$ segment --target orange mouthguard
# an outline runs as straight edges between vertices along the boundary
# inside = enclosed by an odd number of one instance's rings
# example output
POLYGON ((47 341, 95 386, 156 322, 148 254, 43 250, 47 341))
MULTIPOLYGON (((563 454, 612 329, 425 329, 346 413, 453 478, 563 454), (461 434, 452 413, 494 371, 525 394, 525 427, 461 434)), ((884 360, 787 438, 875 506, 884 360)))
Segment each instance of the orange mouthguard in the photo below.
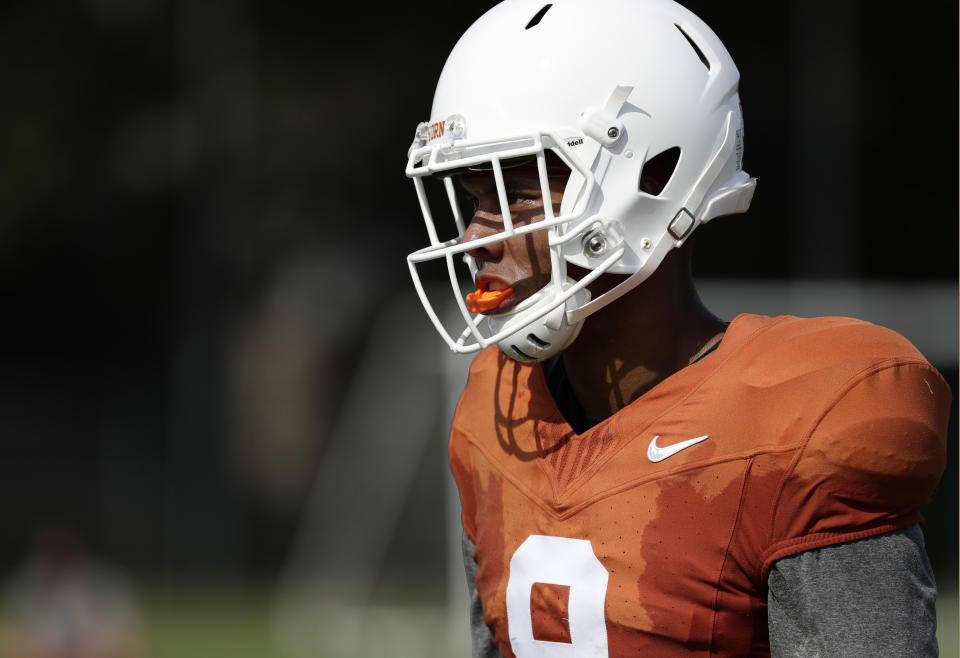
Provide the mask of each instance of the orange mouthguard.
POLYGON ((512 287, 500 290, 493 291, 486 289, 486 284, 482 284, 484 285, 466 296, 466 303, 468 310, 472 313, 482 313, 497 308, 503 300, 513 293, 512 287))

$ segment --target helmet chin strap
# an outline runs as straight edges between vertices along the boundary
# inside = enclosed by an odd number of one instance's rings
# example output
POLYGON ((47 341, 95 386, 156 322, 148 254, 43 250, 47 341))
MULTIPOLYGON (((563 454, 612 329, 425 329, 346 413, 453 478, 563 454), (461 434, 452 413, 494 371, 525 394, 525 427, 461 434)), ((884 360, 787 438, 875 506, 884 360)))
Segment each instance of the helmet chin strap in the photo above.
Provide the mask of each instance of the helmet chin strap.
MULTIPOLYGON (((589 302, 590 292, 584 287, 555 308, 517 327, 504 338, 497 342, 499 349, 508 356, 519 361, 535 362, 547 359, 557 354, 570 345, 577 336, 582 326, 582 321, 571 322, 571 311, 589 302)), ((563 286, 549 284, 529 297, 511 311, 501 314, 486 316, 485 320, 494 334, 509 329, 511 322, 517 320, 522 314, 538 304, 547 304, 564 290, 576 285, 576 281, 566 278, 563 286)))

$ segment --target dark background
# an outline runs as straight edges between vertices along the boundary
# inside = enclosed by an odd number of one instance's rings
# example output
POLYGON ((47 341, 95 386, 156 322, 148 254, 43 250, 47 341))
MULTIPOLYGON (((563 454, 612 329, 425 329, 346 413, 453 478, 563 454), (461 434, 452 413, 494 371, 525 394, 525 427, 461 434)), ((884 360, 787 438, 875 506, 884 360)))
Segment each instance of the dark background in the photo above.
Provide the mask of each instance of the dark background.
MULTIPOLYGON (((6 2, 0 12, 0 396, 0 500, 5 501, 0 564, 7 571, 19 563, 33 531, 50 522, 74 528, 94 551, 144 579, 222 578, 271 580, 281 570, 303 517, 312 474, 332 448, 325 442, 382 307, 410 290, 403 256, 426 243, 415 195, 402 170, 415 126, 429 116, 433 85, 456 38, 492 3, 364 4, 88 0, 74 3, 6 2), (270 445, 271 429, 295 397, 300 420, 284 445, 270 445), (285 350, 289 334, 302 351, 285 350)), ((687 2, 718 33, 739 65, 746 124, 745 169, 761 181, 750 213, 705 226, 698 243, 697 274, 702 278, 890 282, 955 285, 957 277, 957 4, 949 2, 687 2)), ((939 500, 927 511, 929 551, 939 572, 955 573, 957 557, 956 403, 947 472, 939 500)), ((404 512, 442 518, 442 482, 443 440, 441 430, 427 463, 438 475, 413 492, 404 512)), ((442 578, 443 542, 413 541, 394 534, 392 560, 442 578)), ((956 359, 939 366, 957 392, 956 359)), ((384 363, 384 375, 403 387, 405 374, 384 363)), ((935 321, 957 325, 955 314, 935 321)))

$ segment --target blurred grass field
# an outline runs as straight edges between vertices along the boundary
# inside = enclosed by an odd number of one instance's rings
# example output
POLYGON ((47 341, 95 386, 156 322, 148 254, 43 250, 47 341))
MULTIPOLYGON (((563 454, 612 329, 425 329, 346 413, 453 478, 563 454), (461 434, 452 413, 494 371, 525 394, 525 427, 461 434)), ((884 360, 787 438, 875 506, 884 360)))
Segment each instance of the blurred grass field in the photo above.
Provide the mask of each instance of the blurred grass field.
MULTIPOLYGON (((313 658, 395 658, 468 656, 469 651, 464 612, 455 611, 456 621, 451 622, 443 599, 427 602, 420 596, 406 605, 394 600, 394 605, 381 604, 358 613, 342 610, 340 614, 317 620, 317 630, 311 648, 301 653, 285 651, 273 629, 271 588, 265 587, 207 586, 152 588, 142 592, 147 658, 297 658, 308 653, 313 658)), ((938 636, 941 657, 952 658, 958 656, 958 592, 956 578, 941 578, 938 605, 938 636)))
POLYGON ((405 602, 392 594, 389 602, 377 601, 374 605, 360 609, 339 606, 333 601, 316 601, 320 612, 307 631, 298 637, 283 637, 274 618, 274 593, 271 586, 245 587, 225 585, 151 587, 141 595, 145 629, 146 658, 301 658, 368 658, 388 656, 395 658, 469 656, 469 639, 465 609, 452 624, 442 595, 426 601, 422 590, 405 602))
POLYGON ((272 635, 270 610, 271 600, 269 587, 252 588, 222 585, 155 587, 143 591, 141 598, 145 628, 146 658, 208 658, 221 656, 235 658, 280 658, 284 656, 272 635))
POLYGON ((941 658, 957 658, 960 654, 960 633, 958 633, 958 616, 960 612, 958 608, 958 578, 956 574, 951 576, 938 578, 939 592, 937 607, 938 637, 941 658))

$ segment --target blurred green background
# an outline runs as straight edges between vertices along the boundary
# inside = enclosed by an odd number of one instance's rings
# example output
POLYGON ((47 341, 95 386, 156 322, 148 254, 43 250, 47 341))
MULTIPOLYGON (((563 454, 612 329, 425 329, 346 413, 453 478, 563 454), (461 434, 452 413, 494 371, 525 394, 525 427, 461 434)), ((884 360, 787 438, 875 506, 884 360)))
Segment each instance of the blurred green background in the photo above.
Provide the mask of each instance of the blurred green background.
MULTIPOLYGON (((403 257, 426 241, 412 186, 402 173, 416 123, 429 118, 432 89, 455 39, 492 3, 396 6, 165 0, 30 3, 16 0, 0 7, 0 297, 4 304, 0 330, 0 494, 6 502, 0 548, 5 610, 0 635, 7 649, 22 642, 20 610, 44 610, 44 586, 64 574, 76 575, 75 592, 61 604, 101 630, 101 655, 167 657, 466 656, 468 643, 455 492, 446 467, 445 430, 467 363, 447 354, 411 293, 403 257)), ((957 4, 940 0, 904 10, 854 0, 720 3, 686 3, 715 29, 739 64, 747 130, 745 169, 761 180, 750 214, 711 223, 699 232, 696 271, 709 305, 727 317, 738 311, 855 315, 889 325, 917 344, 957 390, 957 4)), ((955 401, 947 473, 925 524, 929 553, 940 582, 941 656, 957 655, 957 470, 955 401)))

